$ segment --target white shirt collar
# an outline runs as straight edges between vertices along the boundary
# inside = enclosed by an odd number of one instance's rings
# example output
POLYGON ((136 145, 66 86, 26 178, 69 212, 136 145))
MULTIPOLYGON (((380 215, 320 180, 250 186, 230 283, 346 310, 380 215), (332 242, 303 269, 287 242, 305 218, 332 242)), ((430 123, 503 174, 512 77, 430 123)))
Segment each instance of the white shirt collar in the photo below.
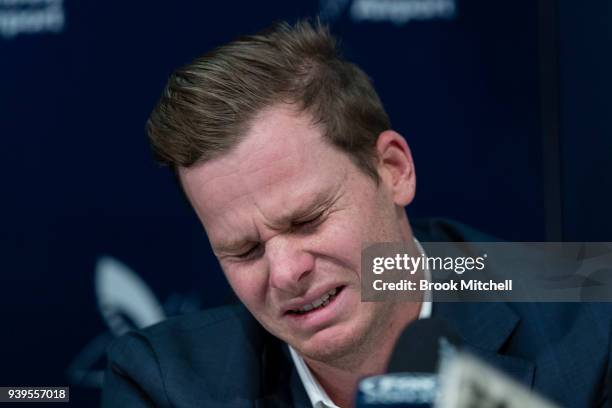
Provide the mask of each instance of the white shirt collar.
POLYGON ((313 375, 302 357, 289 345, 290 354, 295 365, 299 376, 310 400, 313 408, 339 408, 331 399, 313 375))
MULTIPOLYGON (((288 345, 292 359, 296 367, 296 369, 313 407, 314 408, 339 408, 330 398, 326 392, 315 378, 302 357, 289 345, 288 345)), ((432 295, 430 291, 426 291, 423 295, 423 302, 422 300, 418 319, 426 319, 431 317, 433 304, 432 303, 432 295)), ((413 238, 419 252, 422 257, 426 256, 423 248, 417 239, 413 238)), ((431 271, 427 268, 423 270, 425 279, 431 281, 431 271)))
MULTIPOLYGON (((431 317, 433 305, 432 298, 432 292, 428 290, 423 293, 423 299, 421 303, 421 307, 418 319, 426 319, 431 317)), ((422 246, 418 240, 413 237, 415 243, 421 257, 425 259, 427 256, 422 246)), ((424 277, 426 280, 431 282, 432 278, 430 269, 428 267, 427 262, 425 262, 425 267, 423 270, 424 277)))

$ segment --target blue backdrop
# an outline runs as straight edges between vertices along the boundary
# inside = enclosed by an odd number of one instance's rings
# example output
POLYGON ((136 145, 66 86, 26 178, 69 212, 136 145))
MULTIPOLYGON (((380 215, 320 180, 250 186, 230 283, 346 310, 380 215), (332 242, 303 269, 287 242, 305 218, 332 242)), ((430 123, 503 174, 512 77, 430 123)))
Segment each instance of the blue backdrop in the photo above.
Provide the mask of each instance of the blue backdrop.
POLYGON ((340 0, 302 1, 147 2, 34 0, 0 0, 0 134, 2 142, 2 211, 0 305, 2 313, 0 385, 71 385, 73 406, 96 405, 104 362, 102 352, 109 340, 133 325, 147 324, 173 314, 186 313, 226 301, 230 292, 196 217, 182 199, 170 173, 153 163, 143 125, 172 70, 215 46, 274 22, 321 14, 342 41, 343 53, 370 74, 390 115, 394 128, 406 137, 416 161, 418 182, 417 200, 408 209, 409 217, 448 216, 508 240, 611 240, 612 222, 607 212, 612 203, 611 114, 607 98, 611 93, 611 4, 602 0, 583 8, 571 1, 509 2, 442 0, 340 0), (554 45, 542 41, 543 15, 552 16, 554 45), (558 222, 560 234, 547 234, 547 223, 558 222))

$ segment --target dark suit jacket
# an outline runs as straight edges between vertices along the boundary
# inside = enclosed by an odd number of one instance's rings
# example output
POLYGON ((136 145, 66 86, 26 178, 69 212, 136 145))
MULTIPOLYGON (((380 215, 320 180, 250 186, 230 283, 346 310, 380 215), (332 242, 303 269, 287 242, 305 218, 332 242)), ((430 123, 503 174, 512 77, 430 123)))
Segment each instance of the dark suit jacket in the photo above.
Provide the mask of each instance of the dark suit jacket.
MULTIPOLYGON (((108 352, 109 361, 103 394, 102 407, 290 407, 309 407, 309 401, 285 345, 262 328, 242 305, 232 305, 171 319, 143 330, 132 332, 114 342, 108 352)), ((563 406, 572 407, 601 406, 607 399, 604 378, 610 364, 612 304, 599 303, 435 303, 432 316, 444 319, 459 333, 467 347, 482 359, 563 406)), ((436 220, 413 224, 415 235, 422 241, 486 241, 490 238, 460 225, 436 220)))

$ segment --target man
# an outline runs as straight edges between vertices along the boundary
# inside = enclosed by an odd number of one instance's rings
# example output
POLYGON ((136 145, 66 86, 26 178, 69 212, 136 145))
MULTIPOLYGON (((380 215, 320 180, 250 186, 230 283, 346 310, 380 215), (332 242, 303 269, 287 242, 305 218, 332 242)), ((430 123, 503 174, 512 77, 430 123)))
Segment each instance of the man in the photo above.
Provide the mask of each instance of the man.
MULTIPOLYGON (((351 407, 358 381, 364 376, 383 373, 397 337, 411 321, 431 315, 430 302, 360 302, 360 256, 363 242, 404 242, 415 257, 422 253, 403 208, 415 198, 416 175, 410 150, 404 138, 392 129, 381 103, 366 75, 356 66, 338 57, 333 39, 324 27, 301 22, 292 27, 283 23, 268 32, 234 41, 194 61, 173 74, 147 125, 156 158, 174 170, 185 193, 203 225, 227 279, 244 306, 235 305, 169 321, 126 337, 112 345, 103 401, 105 406, 282 406, 351 407)), ((557 390, 551 378, 541 377, 530 360, 554 365, 554 359, 535 353, 537 348, 556 344, 545 337, 532 341, 533 351, 523 344, 535 326, 526 319, 519 328, 519 313, 502 303, 485 306, 436 304, 433 312, 455 324, 459 333, 487 360, 522 381, 572 405, 602 399, 598 382, 605 368, 608 346, 604 344, 585 374, 589 387, 557 390), (515 355, 497 353, 504 348, 515 355)), ((469 230, 431 221, 423 230, 422 240, 464 239, 469 230)), ((556 336, 581 336, 552 324, 556 336)), ((532 320, 542 313, 537 306, 525 307, 532 320)), ((608 341, 604 320, 595 338, 608 341)), ((564 312, 551 307, 550 316, 564 312)))

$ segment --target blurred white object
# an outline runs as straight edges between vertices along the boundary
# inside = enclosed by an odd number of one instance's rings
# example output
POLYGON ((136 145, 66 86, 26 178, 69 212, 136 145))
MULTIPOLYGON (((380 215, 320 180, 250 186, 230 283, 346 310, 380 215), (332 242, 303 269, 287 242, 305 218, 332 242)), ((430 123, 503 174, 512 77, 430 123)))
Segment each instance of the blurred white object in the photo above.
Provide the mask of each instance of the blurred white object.
POLYGON ((517 382, 511 379, 504 374, 486 365, 467 353, 461 352, 444 362, 440 368, 440 375, 439 379, 440 387, 436 408, 492 408, 496 407, 513 408, 557 408, 557 406, 545 400, 517 382))
POLYGON ((95 275, 95 288, 98 305, 103 316, 112 333, 117 336, 123 334, 133 327, 142 328, 164 320, 166 316, 162 306, 146 283, 134 272, 128 267, 114 258, 104 255, 97 260, 95 275))

